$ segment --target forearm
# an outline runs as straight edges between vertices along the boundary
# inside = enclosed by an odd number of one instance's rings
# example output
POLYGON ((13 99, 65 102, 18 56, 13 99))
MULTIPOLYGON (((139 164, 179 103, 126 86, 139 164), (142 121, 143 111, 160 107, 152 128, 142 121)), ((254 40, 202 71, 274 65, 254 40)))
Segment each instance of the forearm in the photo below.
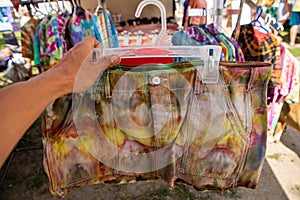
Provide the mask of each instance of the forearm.
POLYGON ((40 115, 49 104, 60 96, 66 94, 72 90, 67 78, 63 78, 58 71, 62 69, 54 68, 36 77, 24 82, 17 83, 1 90, 0 93, 0 111, 1 115, 0 126, 0 139, 1 143, 0 150, 0 168, 14 147, 25 132, 30 126, 40 115))
POLYGON ((96 48, 102 48, 99 42, 94 37, 89 36, 72 48, 55 67, 28 81, 18 83, 0 90, 0 159, 0 168, 12 150, 24 133, 49 104, 59 97, 73 92, 78 93, 86 91, 95 81, 98 77, 100 73, 108 67, 118 64, 121 58, 117 55, 111 55, 103 56, 94 61, 92 52, 96 48))

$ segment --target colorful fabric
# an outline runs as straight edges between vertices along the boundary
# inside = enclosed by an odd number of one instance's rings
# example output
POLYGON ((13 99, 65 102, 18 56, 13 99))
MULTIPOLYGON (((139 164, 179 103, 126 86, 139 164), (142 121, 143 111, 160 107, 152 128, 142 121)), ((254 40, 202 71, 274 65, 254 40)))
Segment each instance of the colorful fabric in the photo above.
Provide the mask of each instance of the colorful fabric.
POLYGON ((272 78, 271 77, 270 88, 280 84, 280 79, 282 71, 280 64, 280 46, 278 41, 276 37, 271 33, 265 34, 254 28, 252 24, 241 25, 239 36, 237 40, 238 43, 242 49, 245 57, 246 61, 257 61, 268 62, 273 65, 272 78))
POLYGON ((79 187, 93 184, 106 183, 121 183, 131 182, 143 179, 148 180, 164 179, 172 188, 177 178, 200 189, 212 188, 221 190, 241 186, 252 188, 257 186, 264 160, 266 148, 267 117, 266 91, 268 82, 271 76, 271 64, 255 62, 238 63, 232 62, 220 62, 220 78, 217 84, 203 84, 201 77, 203 63, 195 61, 191 63, 175 63, 167 65, 149 65, 138 67, 130 67, 116 66, 105 70, 97 83, 85 95, 73 95, 73 103, 70 96, 65 96, 57 100, 47 108, 43 124, 44 166, 49 177, 51 193, 61 198, 79 187))
POLYGON ((41 72, 45 71, 56 64, 63 56, 66 51, 66 44, 64 39, 64 35, 65 19, 59 14, 53 14, 44 18, 39 24, 36 30, 34 42, 34 61, 35 65, 40 66, 41 72))
MULTIPOLYGON (((244 62, 245 60, 243 52, 241 48, 235 39, 231 38, 230 40, 233 44, 235 48, 236 56, 237 54, 237 59, 236 61, 240 62, 244 62)), ((224 35, 227 37, 225 34, 224 35)))
POLYGON ((235 48, 233 44, 232 44, 228 38, 224 37, 225 34, 223 34, 219 32, 215 28, 213 24, 209 24, 204 27, 204 31, 205 30, 213 37, 217 40, 219 44, 222 48, 225 56, 226 58, 226 60, 234 61, 238 61, 236 59, 235 48))
POLYGON ((103 46, 106 47, 110 47, 115 48, 119 47, 119 45, 118 34, 114 24, 111 17, 110 13, 107 10, 108 31, 106 31, 105 21, 105 17, 103 12, 102 11, 99 15, 98 13, 98 19, 100 23, 100 29, 101 37, 103 42, 103 46), (109 35, 111 40, 111 44, 109 46, 109 42, 107 32, 111 34, 109 35))
POLYGON ((21 28, 21 37, 22 51, 22 55, 24 58, 28 58, 32 60, 34 60, 34 39, 37 25, 38 25, 39 22, 40 21, 33 18, 32 17, 29 21, 24 24, 21 28))
POLYGON ((92 14, 86 11, 81 7, 77 6, 76 9, 76 10, 73 15, 70 24, 71 22, 71 34, 72 44, 73 46, 80 42, 81 41, 87 36, 88 36, 92 35, 91 30, 92 23, 91 25, 92 14))
MULTIPOLYGON (((63 13, 57 13, 50 15, 46 16, 37 26, 34 37, 33 41, 34 61, 35 65, 39 67, 40 72, 44 72, 51 67, 56 65, 62 58, 68 50, 78 43, 87 36, 89 35, 93 36, 100 41, 100 42, 104 47, 108 47, 108 43, 105 45, 102 39, 101 35, 106 33, 105 28, 101 27, 98 17, 93 15, 82 8, 83 7, 76 7, 76 11, 71 17, 67 12, 63 13)), ((112 47, 119 47, 119 45, 116 30, 113 24, 110 24, 109 28, 112 35, 112 47)), ((25 47, 24 50, 25 51, 30 49, 25 47)), ((25 41, 24 45, 28 44, 25 41)), ((26 54, 27 52, 23 53, 26 54)))
MULTIPOLYGON (((172 44, 175 46, 194 46, 213 45, 219 45, 218 41, 210 35, 209 35, 200 27, 196 26, 192 26, 188 28, 186 29, 188 30, 182 30, 174 32, 172 39, 172 44)), ((220 61, 221 60, 225 60, 225 56, 222 50, 220 61)), ((183 61, 183 59, 179 59, 179 61, 183 61)))
POLYGON ((243 53, 239 45, 238 44, 235 40, 228 37, 223 33, 220 33, 215 29, 213 24, 208 24, 210 25, 202 26, 192 26, 187 29, 188 30, 183 30, 174 32, 172 40, 172 44, 176 46, 196 46, 211 45, 215 45, 222 46, 222 52, 220 60, 243 61, 245 61, 243 53))
POLYGON ((67 45, 65 40, 64 39, 64 35, 65 35, 64 31, 68 17, 64 17, 60 14, 56 14, 56 16, 52 17, 46 27, 47 34, 46 51, 46 55, 50 57, 49 66, 49 67, 53 67, 55 65, 62 59, 64 55, 67 51, 67 45))
MULTIPOLYGON (((300 66, 298 60, 291 54, 287 48, 281 45, 281 61, 282 69, 281 82, 280 86, 274 87, 274 98, 273 103, 269 105, 268 112, 268 123, 269 137, 275 139, 275 129, 280 116, 281 110, 285 101, 290 104, 299 103, 299 92, 300 88, 299 79, 300 74, 299 71, 300 66)), ((280 141, 280 138, 276 138, 276 140, 280 141)), ((276 136, 279 137, 281 136, 276 136)))
POLYGON ((97 15, 93 14, 92 16, 91 23, 92 24, 91 28, 92 36, 93 34, 95 38, 102 44, 103 44, 103 42, 101 34, 101 30, 100 23, 99 19, 97 15))
POLYGON ((51 18, 51 16, 48 16, 41 20, 36 29, 36 32, 34 40, 34 64, 39 67, 40 71, 41 72, 42 72, 46 71, 49 67, 49 57, 47 57, 46 52, 47 35, 46 26, 49 21, 51 18))
POLYGON ((277 12, 278 14, 278 7, 268 7, 266 12, 268 13, 266 14, 270 14, 273 18, 278 19, 277 12))

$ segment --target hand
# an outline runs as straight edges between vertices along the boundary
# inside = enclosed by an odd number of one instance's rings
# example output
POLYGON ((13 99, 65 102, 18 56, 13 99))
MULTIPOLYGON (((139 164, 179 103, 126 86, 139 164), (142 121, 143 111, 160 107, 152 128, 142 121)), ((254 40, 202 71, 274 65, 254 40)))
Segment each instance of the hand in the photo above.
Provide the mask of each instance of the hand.
POLYGON ((93 37, 89 36, 83 40, 71 49, 68 52, 63 58, 53 69, 59 69, 64 77, 66 81, 67 85, 67 93, 74 93, 83 92, 87 90, 95 81, 98 77, 100 73, 109 67, 118 64, 120 61, 120 57, 117 55, 111 55, 102 57, 96 61, 92 62, 92 55, 94 48, 102 48, 100 42, 93 37))

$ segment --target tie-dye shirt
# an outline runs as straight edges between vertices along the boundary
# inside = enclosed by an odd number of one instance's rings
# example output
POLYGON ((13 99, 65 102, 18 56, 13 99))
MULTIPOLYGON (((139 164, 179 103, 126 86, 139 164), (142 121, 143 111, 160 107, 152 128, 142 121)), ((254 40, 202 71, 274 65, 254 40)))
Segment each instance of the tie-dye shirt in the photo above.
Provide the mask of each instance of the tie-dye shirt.
POLYGON ((52 17, 46 27, 47 33, 46 54, 46 55, 50 57, 50 61, 49 66, 51 67, 55 65, 58 61, 62 59, 63 55, 67 52, 67 47, 66 42, 63 36, 64 36, 64 29, 66 25, 67 18, 62 16, 62 15, 58 13, 56 17, 52 17))
POLYGON ((91 13, 86 11, 81 7, 76 7, 76 10, 72 17, 71 22, 71 34, 72 44, 75 45, 81 41, 87 36, 93 35, 92 34, 91 29, 92 23, 91 25, 92 15, 91 13))

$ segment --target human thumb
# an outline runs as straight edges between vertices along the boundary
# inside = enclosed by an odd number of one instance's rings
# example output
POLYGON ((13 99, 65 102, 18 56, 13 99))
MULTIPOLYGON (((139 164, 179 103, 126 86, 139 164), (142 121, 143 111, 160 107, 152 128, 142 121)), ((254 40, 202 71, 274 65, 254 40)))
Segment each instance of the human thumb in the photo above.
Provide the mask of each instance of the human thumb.
POLYGON ((103 55, 102 57, 103 53, 102 49, 98 48, 95 48, 92 54, 92 64, 99 66, 100 65, 101 67, 99 68, 106 68, 117 64, 120 63, 121 57, 117 55, 116 54, 104 56, 103 55))

